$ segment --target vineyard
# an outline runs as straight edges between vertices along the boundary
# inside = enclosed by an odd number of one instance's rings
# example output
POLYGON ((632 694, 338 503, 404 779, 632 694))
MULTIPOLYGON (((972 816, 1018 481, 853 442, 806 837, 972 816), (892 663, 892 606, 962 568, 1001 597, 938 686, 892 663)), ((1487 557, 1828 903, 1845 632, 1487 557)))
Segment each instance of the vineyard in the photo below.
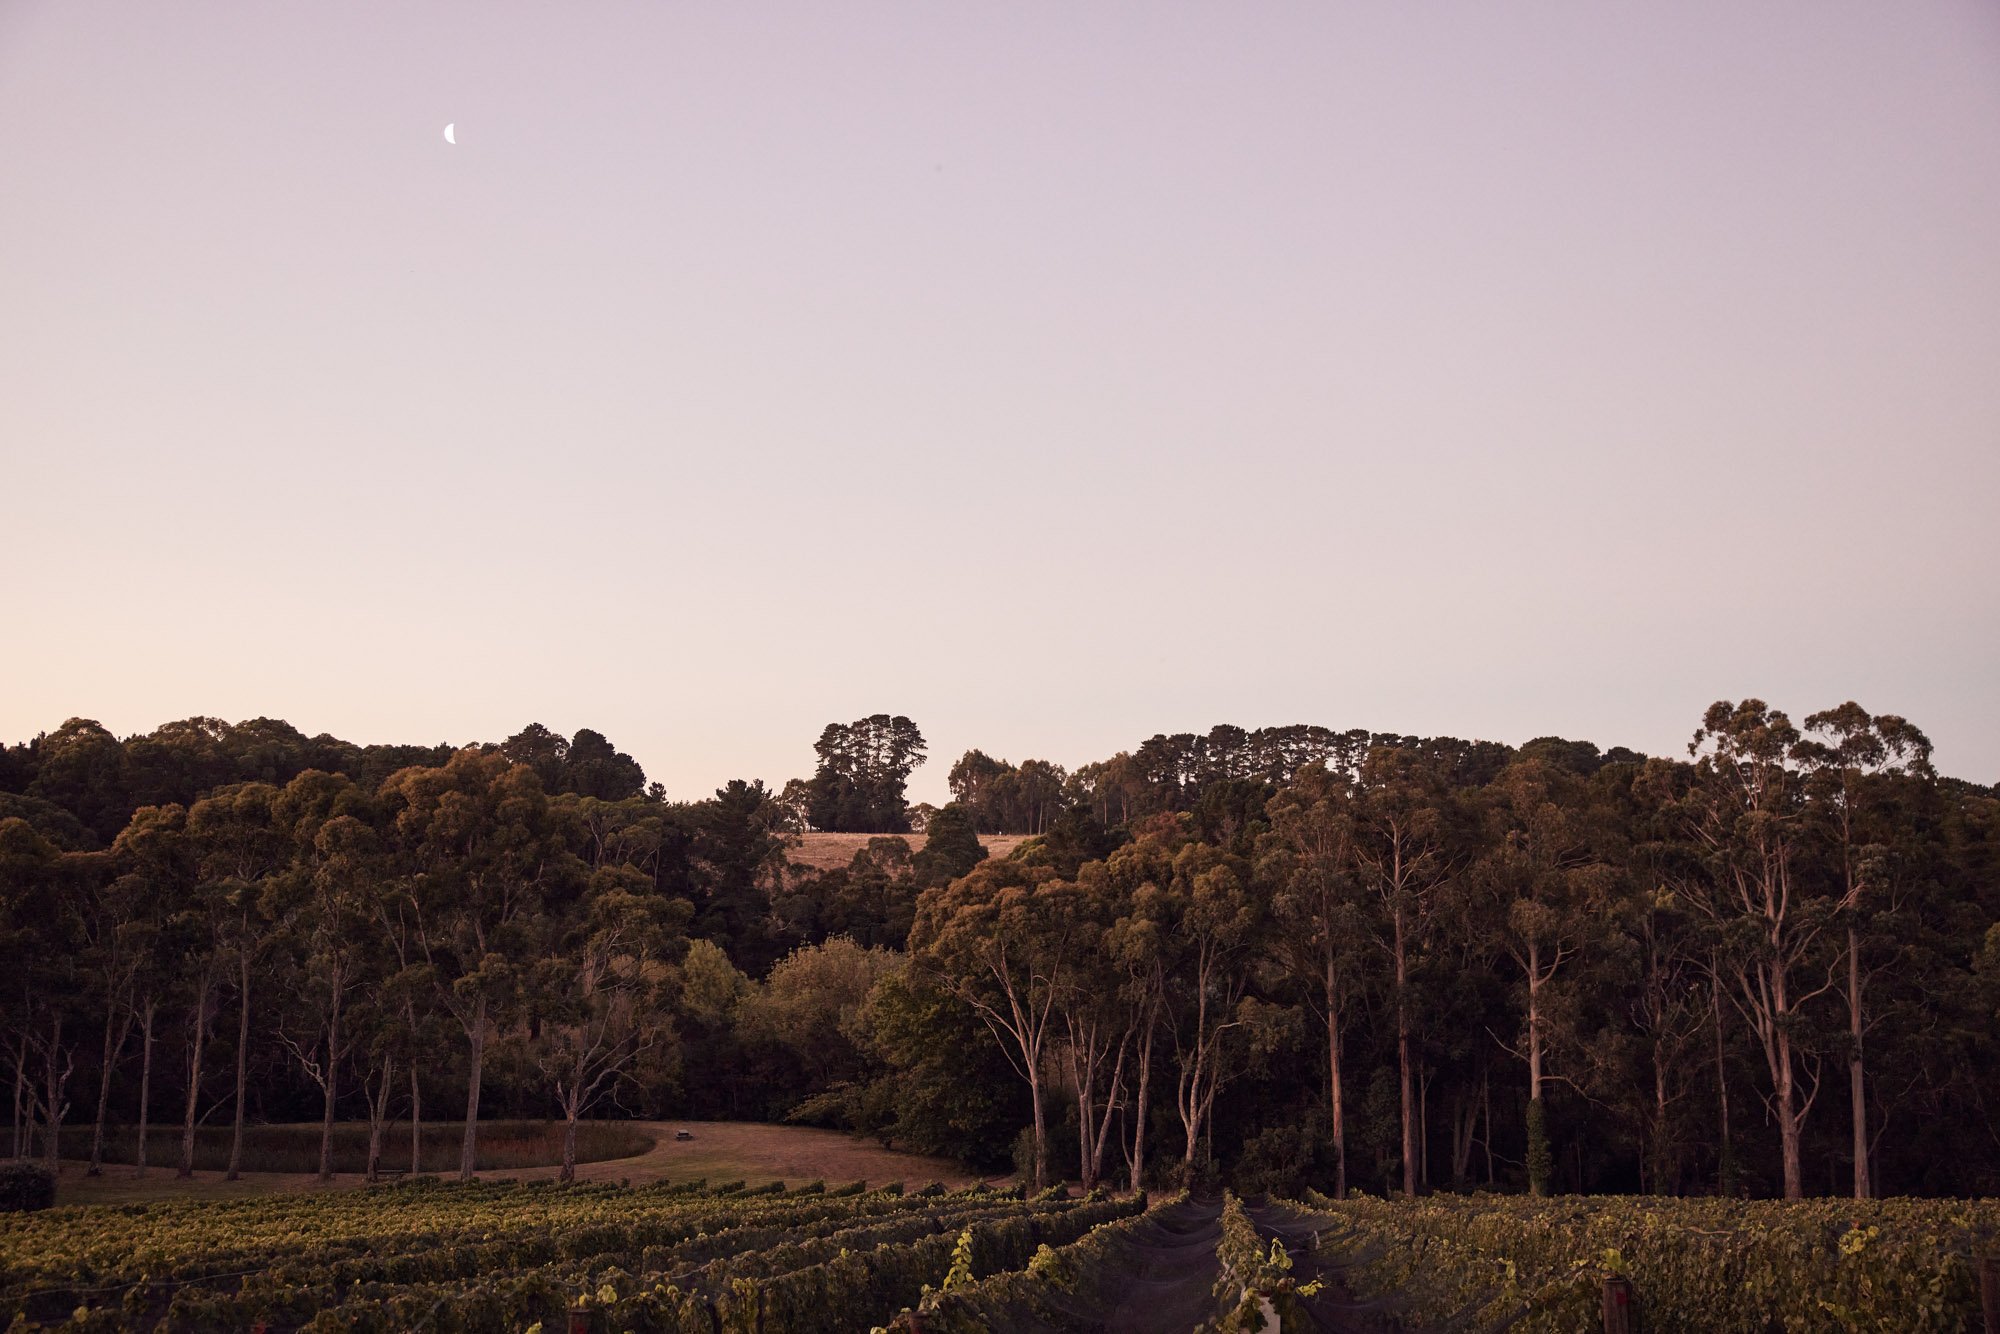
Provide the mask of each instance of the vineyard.
POLYGON ((975 1334, 982 1330, 1179 1331, 1510 1329, 1558 1334, 1597 1329, 1607 1279, 1629 1282, 1643 1330, 1970 1331, 1981 1327, 1977 1257, 1989 1253, 2000 1225, 2000 1204, 1916 1200, 1798 1203, 1610 1198, 1440 1197, 1415 1203, 1308 1196, 1304 1202, 1039 1196, 1007 1191, 722 1184, 637 1187, 500 1182, 449 1185, 426 1179, 353 1192, 62 1209, 0 1217, 0 1323, 10 1330, 321 1331, 535 1331, 539 1334, 828 1334, 884 1328, 900 1334, 975 1334))
POLYGON ((1640 1318, 1633 1328, 1755 1334, 1771 1331, 1973 1331, 1981 1328, 1980 1258, 1993 1255, 2000 1237, 2000 1202, 1899 1199, 1859 1202, 1832 1198, 1799 1202, 1633 1197, 1436 1197, 1415 1203, 1362 1198, 1336 1202, 1310 1192, 1304 1214, 1325 1226, 1318 1239, 1321 1256, 1342 1263, 1343 1281, 1355 1297, 1372 1299, 1415 1327, 1510 1328, 1523 1334, 1562 1334, 1599 1328, 1606 1278, 1626 1280, 1640 1318))
POLYGON ((888 1324, 935 1288, 940 1296, 1010 1275, 1053 1284, 1111 1230, 1158 1215, 1143 1200, 1023 1198, 1019 1192, 804 1187, 555 1185, 510 1183, 447 1185, 421 1180, 349 1193, 55 1210, 0 1217, 0 1320, 13 1329, 456 1331, 844 1331, 888 1324))

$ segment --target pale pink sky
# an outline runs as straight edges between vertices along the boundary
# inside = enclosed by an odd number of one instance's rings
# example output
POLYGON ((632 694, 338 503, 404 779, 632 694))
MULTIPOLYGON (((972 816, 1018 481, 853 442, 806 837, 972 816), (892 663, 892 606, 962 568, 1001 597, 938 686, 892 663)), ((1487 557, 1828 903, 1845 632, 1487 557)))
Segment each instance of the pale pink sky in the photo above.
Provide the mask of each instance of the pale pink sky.
POLYGON ((1673 751, 1712 699, 1757 694, 1799 715, 1850 697, 1926 727, 1947 772, 2000 778, 2000 10, 1989 3, 1360 4, 150 3, 0 0, 0 740, 21 740, 79 713, 126 733, 190 714, 275 715, 361 741, 498 739, 529 720, 602 729, 682 798, 731 778, 804 774, 821 724, 883 710, 912 715, 933 743, 915 793, 934 799, 964 748, 1078 764, 1165 730, 1304 721, 1521 741, 1544 732, 1673 751))

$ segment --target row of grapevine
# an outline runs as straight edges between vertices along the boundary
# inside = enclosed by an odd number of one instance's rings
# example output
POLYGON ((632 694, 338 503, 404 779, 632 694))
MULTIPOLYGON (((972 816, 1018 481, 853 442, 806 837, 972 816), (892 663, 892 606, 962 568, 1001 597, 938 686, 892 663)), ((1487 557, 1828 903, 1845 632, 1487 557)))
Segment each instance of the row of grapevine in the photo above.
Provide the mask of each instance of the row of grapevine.
POLYGON ((154 1329, 172 1333, 239 1329, 328 1332, 568 1330, 577 1318, 597 1330, 811 1334, 885 1322, 955 1274, 962 1282, 1022 1267, 1040 1248, 1061 1247, 1144 1208, 1143 1201, 1022 1199, 1017 1191, 829 1192, 818 1186, 783 1193, 475 1184, 463 1187, 385 1187, 354 1193, 51 1211, 0 1228, 0 1320, 10 1331, 154 1329), (111 1240, 67 1254, 67 1240, 103 1233, 111 1240))
POLYGON ((1701 1330, 1724 1334, 1827 1330, 1964 1331, 1978 1327, 1976 1257, 2000 1236, 2000 1201, 1911 1200, 1794 1202, 1606 1197, 1544 1199, 1482 1196, 1396 1201, 1360 1198, 1337 1202, 1309 1191, 1307 1205, 1329 1221, 1324 1244, 1353 1258, 1350 1285, 1362 1296, 1394 1294, 1407 1315, 1422 1323, 1518 1318, 1517 1331, 1555 1334, 1593 1327, 1606 1275, 1629 1277, 1648 1328, 1701 1330))
POLYGON ((604 1329, 639 1334, 745 1334, 837 1334, 885 1322, 964 1266, 974 1274, 1006 1272, 1027 1264, 1038 1248, 1065 1245, 1103 1225, 1140 1212, 1144 1201, 1096 1200, 977 1221, 954 1236, 947 1232, 910 1242, 855 1251, 764 1278, 736 1278, 711 1300, 662 1283, 625 1293, 614 1290, 599 1294, 604 1329))
POLYGON ((1217 1251, 1221 1273, 1215 1290, 1221 1313, 1213 1326, 1217 1334, 1266 1330, 1274 1318, 1284 1330, 1297 1327, 1299 1298, 1313 1296, 1320 1288, 1317 1282, 1299 1285, 1294 1278, 1292 1261, 1281 1239, 1273 1238, 1268 1245, 1234 1193, 1225 1192, 1217 1251))
POLYGON ((647 1246, 641 1251, 605 1249, 538 1264, 510 1264, 507 1251, 492 1253, 485 1267, 453 1266, 465 1270, 451 1280, 331 1275, 320 1281, 290 1278, 292 1269, 253 1276, 236 1293, 207 1293, 189 1288, 176 1297, 165 1318, 168 1331, 247 1327, 259 1320, 281 1328, 302 1325, 323 1312, 340 1321, 394 1329, 421 1314, 430 1319, 465 1318, 497 1307, 522 1326, 561 1306, 565 1297, 598 1293, 637 1274, 669 1274, 682 1286, 701 1292, 721 1288, 739 1274, 775 1273, 839 1253, 843 1249, 932 1235, 967 1220, 1024 1208, 1018 1203, 997 1202, 990 1196, 931 1198, 891 1212, 867 1207, 871 1202, 858 1200, 854 1209, 805 1222, 761 1222, 696 1234, 676 1246, 647 1246), (501 1292, 495 1281, 505 1278, 508 1291, 501 1292))
POLYGON ((870 1220, 933 1214, 943 1205, 999 1204, 1005 1197, 983 1189, 948 1198, 939 1187, 905 1196, 899 1186, 870 1192, 827 1191, 819 1184, 783 1193, 734 1183, 716 1188, 480 1183, 448 1186, 427 1182, 340 1193, 60 1209, 0 1219, 0 1321, 71 1319, 79 1308, 117 1313, 130 1326, 143 1312, 179 1310, 182 1327, 216 1327, 264 1301, 291 1317, 301 1309, 294 1295, 309 1288, 319 1295, 366 1286, 436 1284, 545 1269, 561 1283, 588 1269, 687 1269, 727 1255, 838 1231, 870 1220), (227 1312, 207 1306, 228 1299, 227 1312))
POLYGON ((1089 1303, 1101 1285, 1106 1271, 1115 1266, 1121 1246, 1143 1225, 1187 1203, 1184 1192, 1141 1212, 1135 1209, 1121 1219, 1105 1221, 1066 1245, 1042 1245, 1023 1266, 965 1282, 949 1282, 925 1296, 915 1311, 905 1313, 893 1327, 900 1331, 922 1331, 926 1334, 983 1334, 987 1331, 1063 1325, 1063 1315, 1089 1303))

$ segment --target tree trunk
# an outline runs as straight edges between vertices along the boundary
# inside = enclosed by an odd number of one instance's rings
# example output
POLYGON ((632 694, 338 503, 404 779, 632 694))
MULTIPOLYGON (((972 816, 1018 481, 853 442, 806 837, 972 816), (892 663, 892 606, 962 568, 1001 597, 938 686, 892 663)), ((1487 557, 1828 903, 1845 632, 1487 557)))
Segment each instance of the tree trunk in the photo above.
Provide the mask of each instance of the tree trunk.
POLYGON ((193 1176, 195 1152, 195 1135, 202 1068, 208 1022, 207 1008, 210 998, 205 987, 197 1002, 195 1016, 195 1029, 190 1057, 188 1083, 183 1125, 181 1162, 177 1172, 178 1178, 187 1179, 193 1176))
POLYGON ((1092 1148, 1094 1139, 1094 1091, 1089 1085, 1094 1082, 1094 1068, 1086 1070, 1085 1066, 1094 1067, 1095 1061, 1079 1062, 1072 1043, 1071 1054, 1071 1071, 1077 1099, 1079 1146, 1079 1179, 1083 1190, 1087 1193, 1094 1185, 1092 1148))
POLYGON ((1788 1030, 1780 1026, 1775 1035, 1775 1050, 1777 1054, 1777 1079, 1776 1096, 1781 1145, 1784 1199, 1797 1200, 1803 1198, 1803 1185, 1801 1155, 1801 1125, 1803 1118, 1798 1112, 1791 1038, 1788 1030))
POLYGON ((369 1092, 370 1124, 366 1166, 366 1179, 371 1182, 378 1180, 390 1093, 393 1082, 393 1057, 384 1056, 379 1081, 369 1092))
POLYGON ((1125 1059, 1130 1036, 1129 1031, 1121 1042, 1102 1116, 1098 1122, 1090 1179, 1094 1186, 1102 1178, 1104 1164, 1114 1112, 1122 1100, 1125 1059))
POLYGON ((1858 957, 1858 932, 1850 926, 1847 933, 1848 999, 1851 1050, 1849 1064, 1849 1079, 1852 1110, 1853 1162, 1853 1195, 1858 1201, 1871 1198, 1873 1191, 1870 1168, 1864 1070, 1862 985, 1858 957))
POLYGON ((1146 1021, 1147 1029, 1142 1046, 1135 1111, 1135 1120, 1130 1189, 1135 1195, 1143 1189, 1146 1129, 1149 1112, 1149 1094, 1153 1044, 1155 1029, 1154 1017, 1149 1015, 1146 1021))
POLYGON ((576 1148, 578 1124, 578 1098, 573 1096, 565 1100, 565 1125, 561 1165, 559 1180, 566 1183, 574 1182, 576 1170, 576 1148))
POLYGON ((1454 1092, 1452 1180, 1454 1190, 1462 1192, 1469 1183, 1471 1159, 1479 1115, 1479 1102, 1463 1089, 1454 1092))
POLYGON ((322 1134, 318 1177, 322 1181, 329 1181, 333 1178, 332 1163, 333 1134, 337 1099, 337 1076, 340 1050, 338 1045, 341 989, 336 971, 329 1026, 325 1068, 322 1134))
MULTIPOLYGON (((225 1180, 234 1181, 239 1179, 244 1132, 247 1088, 247 1052, 250 1029, 250 954, 246 943, 239 951, 239 1029, 236 1056, 236 1080, 232 1140, 225 1180)), ((248 921, 246 915, 243 929, 247 943, 248 921)))
MULTIPOLYGON (((477 1121, 486 1033, 487 998, 482 994, 476 1002, 469 1033, 471 1046, 465 1124, 460 1156, 459 1181, 471 1181, 475 1170, 477 1121)), ((1039 1108, 1038 1104, 1038 1139, 1039 1143, 1039 1108)))
POLYGON ((1653 1044, 1652 1059, 1654 1079, 1654 1112, 1651 1138, 1653 1194, 1672 1195, 1678 1183, 1668 1181, 1669 1174, 1674 1173, 1669 1154, 1668 1119, 1669 1100, 1667 1096, 1666 1067, 1661 1043, 1657 1039, 1653 1044))
POLYGON ((1038 1062, 1029 1062, 1029 1082, 1033 1111, 1034 1187, 1039 1192, 1047 1187, 1045 1136, 1045 1120, 1040 1088, 1038 1062))
POLYGON ((1346 1194, 1344 1093, 1341 1069, 1341 1052, 1339 1008, 1336 1002, 1336 978, 1334 961, 1330 952, 1325 961, 1326 1028, 1329 1071, 1331 1137, 1334 1157, 1334 1199, 1344 1201, 1346 1194))
POLYGON ((32 1134, 33 1112, 27 1096, 27 1062, 28 1034, 22 1030, 14 1054, 13 1117, 13 1130, 9 1156, 17 1160, 24 1157, 24 1146, 32 1134))
POLYGON ((1484 1131, 1483 1144, 1486 1170, 1485 1175, 1485 1184, 1490 1190, 1495 1182, 1494 1156, 1492 1147, 1493 1129, 1490 1089, 1490 1073, 1482 1069, 1481 1099, 1483 1115, 1484 1131))
POLYGON ((1419 1179, 1423 1189, 1428 1193, 1431 1183, 1428 1167, 1428 1088, 1433 1074, 1426 1068, 1420 1074, 1418 1079, 1419 1179))
POLYGON ((1527 1155, 1531 1195, 1546 1198, 1550 1188, 1551 1149, 1547 1137, 1546 1109, 1542 1096, 1542 1053, 1540 1024, 1538 951, 1532 941, 1529 948, 1528 993, 1528 1029, 1527 1036, 1530 1092, 1529 1142, 1527 1155))
POLYGON ((51 1041, 46 1056, 44 1079, 44 1111, 47 1117, 45 1137, 45 1154, 47 1166, 52 1177, 60 1174, 60 1132, 66 1109, 63 1093, 74 1063, 63 1063, 61 1036, 63 1024, 62 1016, 59 1011, 51 1021, 51 1041))
POLYGON ((33 1111, 27 1095, 27 1064, 28 1034, 22 1030, 14 1053, 13 1130, 10 1156, 17 1160, 24 1157, 24 1147, 32 1137, 33 1111))
POLYGON ((102 1049, 100 1083, 95 1112, 90 1157, 86 1175, 94 1177, 101 1174, 105 1126, 112 1075, 130 1032, 129 1007, 120 1022, 114 1018, 114 1002, 108 1000, 102 1049))
POLYGON ((1719 976, 1711 971, 1711 1003, 1714 1016, 1716 1077, 1717 1081, 1719 1123, 1718 1188, 1725 1197, 1734 1194, 1734 1168, 1731 1144, 1730 1113, 1726 1071, 1726 1055, 1719 976))
POLYGON ((150 1101, 150 1082, 155 1041, 155 1021, 157 1013, 157 1001, 149 996, 143 1007, 142 1028, 142 1074, 139 1100, 138 1139, 134 1177, 144 1177, 147 1168, 150 1101))
POLYGON ((410 1172, 412 1176, 421 1174, 421 1126, 422 1122, 420 1084, 417 1063, 413 1058, 410 1069, 409 1078, 411 1099, 410 1172))
POLYGON ((1410 1025, 1406 995, 1407 973, 1404 913, 1399 905, 1393 912, 1393 926, 1395 1002, 1402 1125, 1403 1186, 1406 1197, 1415 1198, 1417 1194, 1417 1153, 1410 1025))

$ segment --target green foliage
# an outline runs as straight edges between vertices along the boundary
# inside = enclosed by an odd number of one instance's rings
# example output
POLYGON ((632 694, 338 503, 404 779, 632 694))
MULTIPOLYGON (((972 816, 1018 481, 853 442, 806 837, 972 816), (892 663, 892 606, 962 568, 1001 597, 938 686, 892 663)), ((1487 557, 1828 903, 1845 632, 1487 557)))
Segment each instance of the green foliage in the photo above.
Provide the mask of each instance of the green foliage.
POLYGON ((828 723, 815 745, 819 765, 810 784, 809 812, 811 824, 822 831, 905 833, 910 829, 904 788, 910 772, 923 761, 926 744, 918 728, 907 717, 878 714, 845 725, 828 723))
POLYGON ((966 874, 989 854, 980 842, 972 816, 964 806, 955 802, 947 805, 932 816, 926 830, 926 841, 914 863, 920 882, 931 885, 943 885, 966 874))
MULTIPOLYGON (((589 1185, 416 1183, 348 1193, 53 1211, 0 1230, 0 1324, 19 1313, 37 1321, 68 1314, 86 1289, 96 1303, 108 1292, 135 1324, 162 1321, 168 1331, 246 1327, 257 1320, 314 1329, 403 1330, 436 1320, 439 1328, 565 1328, 565 1311, 580 1302, 618 1329, 708 1329, 714 1314, 779 1328, 836 1328, 822 1304, 831 1299, 888 1317, 946 1271, 955 1250, 968 1250, 976 1274, 1026 1263, 1039 1241, 1062 1242, 1130 1206, 1060 1203, 1033 1206, 988 1193, 932 1194, 789 1192, 734 1193, 589 1185)), ((107 1328, 122 1328, 114 1305, 107 1328)))
POLYGON ((1476 1312, 1481 1320, 1520 1319, 1514 1328, 1556 1334, 1590 1326, 1605 1274, 1627 1276, 1638 1290, 1647 1327, 1755 1334, 1772 1329, 1952 1331, 1968 1329, 1979 1308, 1972 1248, 2000 1227, 2000 1205, 1989 1201, 1741 1201, 1644 1197, 1431 1199, 1419 1202, 1354 1199, 1341 1204, 1310 1193, 1310 1206, 1330 1215, 1329 1245, 1355 1255, 1354 1286, 1361 1297, 1395 1291, 1417 1319, 1442 1320, 1476 1312))
POLYGON ((25 1162, 0 1163, 0 1213, 18 1213, 52 1208, 55 1201, 56 1179, 48 1169, 38 1164, 25 1162))
POLYGON ((1078 1205, 1061 1216, 1060 1225, 1030 1226, 1015 1220, 1004 1226, 1010 1234, 1000 1263, 984 1268, 979 1282, 924 1294, 919 1327, 930 1334, 983 1334, 987 1331, 1047 1326, 1067 1327, 1057 1316, 1092 1280, 1095 1271, 1116 1253, 1124 1235, 1156 1211, 1180 1204, 1186 1196, 1178 1196, 1149 1208, 1144 1198, 1078 1205))

